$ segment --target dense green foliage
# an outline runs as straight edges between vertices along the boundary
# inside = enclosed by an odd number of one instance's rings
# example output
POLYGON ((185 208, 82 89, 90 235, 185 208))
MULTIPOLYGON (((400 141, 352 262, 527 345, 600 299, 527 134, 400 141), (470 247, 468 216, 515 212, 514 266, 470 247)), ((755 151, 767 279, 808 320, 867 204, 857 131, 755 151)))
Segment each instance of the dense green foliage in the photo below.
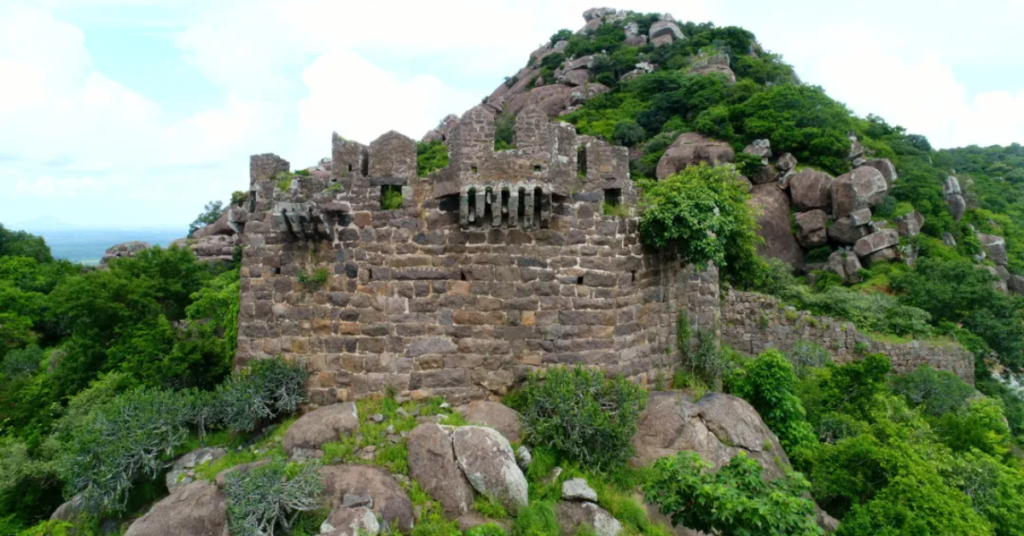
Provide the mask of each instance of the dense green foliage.
POLYGON ((225 488, 229 528, 233 536, 272 536, 276 534, 289 534, 300 513, 319 509, 318 497, 323 488, 323 482, 319 472, 319 463, 289 464, 275 460, 251 470, 232 473, 228 479, 225 488))
POLYGON ((690 167, 661 181, 641 181, 643 213, 639 225, 641 239, 645 244, 675 252, 683 263, 692 263, 698 266, 706 266, 709 262, 717 265, 728 278, 739 281, 750 279, 762 270, 763 261, 756 255, 757 225, 753 211, 746 202, 750 198, 733 171, 726 167, 713 167, 704 164, 690 167))
POLYGON ((442 141, 434 141, 427 143, 421 142, 417 143, 417 168, 418 176, 425 177, 434 171, 448 166, 448 150, 442 141))
POLYGON ((226 208, 221 201, 211 201, 204 206, 203 212, 189 225, 188 237, 191 239, 195 231, 207 225, 215 223, 221 216, 226 208))
POLYGON ((644 494, 647 501, 655 505, 677 525, 724 536, 749 536, 758 535, 787 536, 808 536, 825 534, 816 524, 814 503, 803 495, 810 490, 810 484, 798 473, 791 473, 781 479, 767 480, 762 477, 763 469, 758 462, 741 451, 729 464, 713 472, 710 465, 693 452, 681 452, 677 456, 662 458, 654 465, 650 479, 644 486, 644 494))
POLYGON ((529 377, 520 397, 514 405, 520 413, 532 443, 554 450, 567 459, 599 469, 623 464, 632 454, 631 439, 636 430, 637 418, 646 405, 646 392, 621 376, 608 379, 603 372, 590 370, 578 366, 574 368, 551 368, 543 375, 534 374, 529 377))

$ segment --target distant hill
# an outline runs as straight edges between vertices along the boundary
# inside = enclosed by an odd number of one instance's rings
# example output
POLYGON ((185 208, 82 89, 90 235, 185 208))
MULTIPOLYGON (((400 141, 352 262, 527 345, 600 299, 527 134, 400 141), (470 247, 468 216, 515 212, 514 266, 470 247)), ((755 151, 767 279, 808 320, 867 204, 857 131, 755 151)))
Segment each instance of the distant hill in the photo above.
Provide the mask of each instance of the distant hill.
POLYGON ((186 231, 179 229, 96 229, 80 228, 70 225, 63 225, 58 221, 36 220, 7 226, 10 230, 24 230, 43 237, 49 246, 54 257, 88 265, 98 264, 106 249, 116 244, 131 241, 141 241, 165 247, 172 241, 185 235, 186 231))

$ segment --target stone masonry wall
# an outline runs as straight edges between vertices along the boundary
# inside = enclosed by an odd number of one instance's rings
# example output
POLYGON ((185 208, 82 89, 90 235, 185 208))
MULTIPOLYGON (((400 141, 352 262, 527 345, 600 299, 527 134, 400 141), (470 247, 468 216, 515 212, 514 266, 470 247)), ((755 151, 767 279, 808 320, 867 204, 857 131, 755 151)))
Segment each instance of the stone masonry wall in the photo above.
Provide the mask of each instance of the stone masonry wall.
POLYGON ((890 356, 894 373, 908 373, 924 364, 956 374, 967 383, 974 384, 974 362, 972 354, 957 344, 939 345, 917 341, 906 343, 892 343, 876 341, 857 331, 852 323, 828 317, 814 316, 807 312, 800 312, 790 306, 785 306, 773 297, 749 292, 730 291, 723 301, 722 312, 722 342, 745 354, 755 355, 769 348, 776 348, 784 352, 790 350, 794 342, 804 340, 813 342, 827 349, 837 363, 845 363, 860 358, 854 349, 858 342, 866 344, 870 353, 883 353, 890 356))
MULTIPOLYGON (((565 126, 552 124, 558 135, 539 136, 549 144, 494 154, 493 143, 475 143, 482 156, 449 146, 462 160, 479 162, 478 173, 468 172, 476 188, 490 190, 497 182, 484 172, 486 161, 547 158, 572 177, 544 178, 556 165, 526 179, 544 186, 547 217, 524 226, 524 219, 483 218, 474 224, 460 218, 460 200, 466 181, 435 190, 438 177, 416 177, 414 142, 391 132, 366 147, 335 137, 332 172, 294 178, 284 191, 274 176, 290 166, 275 155, 254 155, 242 260, 240 327, 236 364, 277 355, 307 363, 311 371, 311 402, 319 405, 381 393, 390 385, 404 397, 443 396, 456 401, 503 394, 531 369, 579 363, 622 374, 645 384, 661 372, 670 373, 676 364, 676 322, 681 308, 696 327, 720 325, 717 270, 683 267, 671 255, 646 251, 639 243, 636 216, 602 216, 603 188, 612 183, 626 200, 636 199, 626 169, 591 178, 577 172, 577 144, 590 144, 589 168, 601 153, 617 155, 625 150, 582 139, 565 126), (398 210, 381 210, 380 187, 401 187, 404 201, 398 210), (328 277, 321 283, 299 281, 320 270, 328 277)), ((523 165, 523 173, 533 173, 535 164, 523 165)), ((502 173, 500 181, 514 180, 517 176, 502 173)))

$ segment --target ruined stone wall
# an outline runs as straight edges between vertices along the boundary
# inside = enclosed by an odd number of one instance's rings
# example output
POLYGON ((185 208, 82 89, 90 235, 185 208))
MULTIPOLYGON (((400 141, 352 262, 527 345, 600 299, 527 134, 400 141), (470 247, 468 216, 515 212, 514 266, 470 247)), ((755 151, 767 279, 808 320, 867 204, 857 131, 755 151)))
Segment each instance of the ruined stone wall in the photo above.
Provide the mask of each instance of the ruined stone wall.
POLYGON ((784 352, 790 350, 795 341, 811 341, 828 350, 836 363, 846 363, 861 357, 853 351, 858 343, 866 344, 868 353, 883 353, 890 356, 894 373, 908 373, 924 364, 956 374, 967 383, 974 384, 974 362, 972 354, 958 344, 935 344, 917 341, 905 343, 894 343, 877 341, 857 331, 853 323, 828 317, 815 316, 784 305, 775 298, 757 293, 730 291, 722 303, 722 342, 745 354, 755 355, 769 348, 776 348, 784 352))
POLYGON ((477 161, 477 171, 454 175, 448 170, 426 178, 416 176, 414 142, 393 132, 366 146, 334 138, 332 172, 294 178, 284 191, 274 175, 288 170, 288 163, 272 154, 252 157, 251 187, 241 274, 241 305, 237 363, 278 355, 305 362, 312 371, 311 402, 324 404, 382 393, 389 385, 407 397, 440 396, 461 400, 503 394, 533 368, 580 363, 623 374, 645 384, 661 372, 670 373, 677 363, 676 324, 680 308, 696 327, 719 326, 718 271, 685 268, 671 255, 646 251, 639 243, 636 217, 602 215, 608 184, 616 186, 624 202, 635 200, 625 161, 625 150, 580 137, 564 125, 527 123, 533 130, 546 128, 558 134, 533 136, 542 141, 510 151, 494 152, 492 143, 475 142, 476 151, 467 151, 453 134, 449 148, 454 160, 477 161), (534 219, 510 218, 502 184, 517 183, 518 175, 481 173, 496 161, 518 162, 524 173, 533 173, 532 160, 557 154, 559 176, 545 177, 549 167, 528 178, 545 198, 534 219), (489 202, 486 217, 469 221, 462 206, 469 192, 475 197, 482 191, 489 202), (402 208, 383 211, 379 194, 382 186, 402 188, 402 208), (591 146, 585 174, 577 171, 579 147, 591 146), (327 272, 323 283, 299 281, 320 270, 327 272))

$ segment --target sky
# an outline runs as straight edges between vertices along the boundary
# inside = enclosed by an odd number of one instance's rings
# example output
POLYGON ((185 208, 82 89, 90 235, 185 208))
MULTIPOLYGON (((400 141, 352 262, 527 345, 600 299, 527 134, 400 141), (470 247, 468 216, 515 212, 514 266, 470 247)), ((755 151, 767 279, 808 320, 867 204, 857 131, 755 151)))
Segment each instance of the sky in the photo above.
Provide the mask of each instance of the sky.
MULTIPOLYGON (((249 155, 272 152, 288 159, 297 170, 330 155, 331 132, 366 143, 392 129, 418 139, 448 113, 462 114, 525 64, 528 55, 560 28, 580 29, 583 13, 595 0, 96 0, 0 0, 0 223, 13 228, 26 222, 88 228, 182 228, 182 233, 207 202, 247 188, 249 155)), ((764 48, 783 55, 805 82, 818 85, 861 116, 872 113, 929 138, 935 147, 1024 143, 1024 0, 864 0, 855 3, 814 0, 624 0, 611 8, 670 13, 679 20, 741 26, 755 33, 764 48)))

